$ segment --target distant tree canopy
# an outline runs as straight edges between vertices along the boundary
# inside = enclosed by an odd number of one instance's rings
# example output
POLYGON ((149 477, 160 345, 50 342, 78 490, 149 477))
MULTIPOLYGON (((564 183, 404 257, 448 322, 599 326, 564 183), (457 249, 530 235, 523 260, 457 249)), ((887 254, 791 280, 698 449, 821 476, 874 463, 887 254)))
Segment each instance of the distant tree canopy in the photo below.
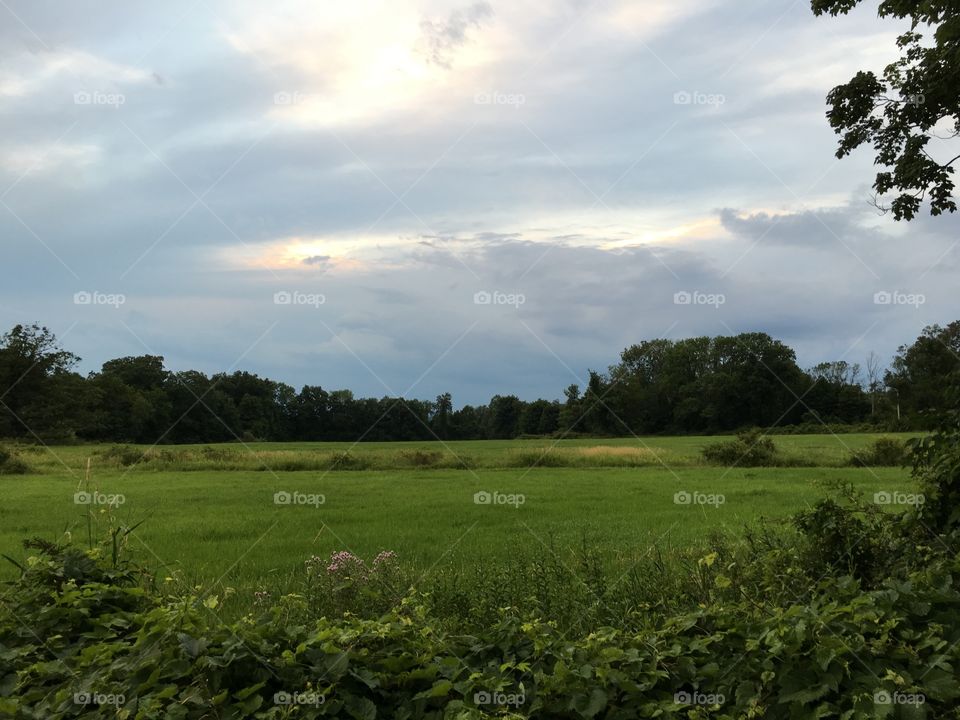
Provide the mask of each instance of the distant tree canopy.
MULTIPOLYGON (((956 211, 953 176, 955 162, 960 160, 956 144, 948 142, 960 136, 960 5, 954 0, 883 0, 879 5, 879 16, 911 20, 910 30, 900 35, 897 41, 900 57, 885 67, 880 78, 871 70, 860 71, 848 82, 833 89, 827 96, 829 123, 841 137, 837 157, 842 158, 863 144, 872 144, 875 154, 875 164, 883 168, 876 174, 874 188, 879 196, 895 193, 889 208, 897 220, 914 218, 924 200, 929 200, 931 215, 956 211)), ((814 14, 846 15, 862 0, 811 0, 814 14)), ((886 209, 878 199, 877 206, 886 209)))
POLYGON ((563 400, 524 401, 514 395, 495 395, 487 405, 455 408, 450 392, 431 401, 396 398, 358 398, 349 390, 306 385, 300 389, 243 371, 207 375, 194 369, 175 372, 165 368, 163 357, 148 355, 110 360, 86 378, 73 370, 80 358, 61 347, 50 330, 36 325, 19 325, 0 337, 0 437, 48 441, 84 440, 110 442, 189 443, 266 440, 357 441, 491 439, 574 434, 627 436, 633 434, 724 432, 753 426, 770 427, 803 424, 894 424, 898 403, 904 420, 897 427, 926 427, 929 412, 939 407, 945 377, 960 367, 960 320, 945 327, 928 326, 913 344, 902 346, 881 382, 882 369, 871 354, 865 374, 859 365, 842 360, 821 363, 805 372, 797 364, 794 350, 764 333, 747 333, 735 336, 645 340, 624 350, 607 372, 589 371, 584 389, 574 383, 563 390, 563 400))
POLYGON ((942 410, 945 399, 945 380, 951 373, 960 371, 960 320, 943 327, 936 325, 927 327, 912 345, 900 347, 885 380, 901 407, 901 411, 913 419, 913 425, 928 428, 936 426, 936 412, 942 410))

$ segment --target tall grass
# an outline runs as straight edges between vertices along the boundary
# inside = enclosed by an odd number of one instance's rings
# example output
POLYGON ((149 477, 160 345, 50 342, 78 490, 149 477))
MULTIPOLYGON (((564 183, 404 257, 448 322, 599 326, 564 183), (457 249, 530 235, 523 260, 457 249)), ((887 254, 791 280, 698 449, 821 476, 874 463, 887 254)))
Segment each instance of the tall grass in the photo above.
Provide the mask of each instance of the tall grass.
POLYGON ((610 444, 584 445, 555 444, 531 447, 523 444, 480 453, 468 453, 445 443, 437 443, 432 447, 368 448, 360 445, 346 449, 266 449, 235 445, 138 448, 134 446, 117 446, 95 450, 92 455, 100 466, 135 471, 228 471, 307 472, 430 469, 502 469, 544 467, 551 468, 616 468, 721 466, 728 467, 843 467, 852 464, 887 464, 874 461, 860 449, 850 449, 845 453, 825 454, 818 448, 785 447, 766 436, 743 434, 737 438, 706 446, 700 454, 661 446, 610 444))
POLYGON ((477 457, 445 449, 407 448, 395 451, 375 450, 328 451, 290 450, 253 450, 207 446, 199 448, 152 448, 142 450, 133 446, 117 446, 95 452, 96 459, 105 466, 150 471, 272 471, 276 472, 417 469, 456 469, 554 467, 639 467, 696 464, 691 459, 660 448, 597 445, 589 447, 546 447, 519 449, 509 449, 505 452, 477 457))

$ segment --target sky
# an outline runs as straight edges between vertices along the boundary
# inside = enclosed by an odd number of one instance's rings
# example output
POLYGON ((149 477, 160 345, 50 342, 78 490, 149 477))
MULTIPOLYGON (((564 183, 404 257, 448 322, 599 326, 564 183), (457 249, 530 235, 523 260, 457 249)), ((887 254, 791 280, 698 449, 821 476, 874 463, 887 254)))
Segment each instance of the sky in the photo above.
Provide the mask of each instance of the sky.
POLYGON ((0 19, 0 329, 35 321, 50 327, 90 373, 111 357, 162 354, 171 370, 250 371, 300 387, 350 388, 358 395, 430 398, 451 391, 455 405, 486 402, 495 393, 557 399, 564 387, 616 362, 622 349, 641 340, 764 331, 795 348, 802 368, 832 359, 863 363, 872 350, 886 361, 926 325, 959 318, 960 218, 952 216, 897 223, 870 205, 874 161, 868 150, 836 160, 836 139, 825 118, 825 94, 863 68, 879 70, 895 57, 896 21, 878 20, 871 2, 844 18, 815 18, 803 0, 681 0, 427 1, 176 0, 147 4, 113 0, 1 0, 0 19))

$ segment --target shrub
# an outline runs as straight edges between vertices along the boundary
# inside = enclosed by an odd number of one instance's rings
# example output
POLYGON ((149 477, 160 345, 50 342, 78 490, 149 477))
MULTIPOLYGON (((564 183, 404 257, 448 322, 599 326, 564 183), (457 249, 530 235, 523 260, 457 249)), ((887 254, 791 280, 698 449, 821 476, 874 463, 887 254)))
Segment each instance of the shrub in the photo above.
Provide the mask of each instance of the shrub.
POLYGON ((524 449, 511 451, 506 458, 505 464, 509 467, 527 468, 532 467, 565 467, 569 465, 569 460, 562 455, 556 448, 542 448, 524 449))
POLYGON ((329 615, 340 616, 348 613, 357 614, 363 617, 378 617, 398 605, 406 594, 407 586, 403 581, 395 553, 391 551, 382 551, 369 563, 348 551, 332 552, 328 560, 313 555, 305 563, 306 577, 304 594, 307 599, 309 616, 329 615))
POLYGON ((118 445, 97 453, 107 460, 114 462, 123 467, 128 467, 143 463, 148 462, 152 459, 152 455, 149 451, 145 452, 133 446, 127 445, 118 445))
POLYGON ((28 473, 30 469, 29 465, 19 457, 19 455, 12 450, 4 447, 0 447, 0 475, 22 475, 28 473))
POLYGON ((903 466, 907 464, 909 459, 909 451, 905 442, 895 438, 882 437, 877 439, 868 447, 854 452, 850 459, 850 464, 858 467, 891 466, 903 466))
POLYGON ((765 466, 773 466, 778 464, 780 459, 778 450, 773 441, 759 430, 755 429, 739 433, 733 440, 719 442, 704 448, 702 452, 703 457, 708 463, 720 465, 748 467, 765 466))
MULTIPOLYGON (((690 717, 749 718, 841 717, 854 719, 901 716, 887 697, 922 697, 922 717, 958 718, 960 692, 954 670, 960 662, 960 626, 957 622, 959 559, 946 552, 871 591, 850 577, 835 577, 810 583, 809 596, 727 598, 672 615, 656 626, 633 633, 607 627, 574 638, 537 616, 503 606, 479 634, 446 633, 416 595, 374 619, 348 617, 292 620, 288 611, 299 599, 259 597, 265 612, 228 623, 216 616, 217 597, 187 589, 176 595, 137 583, 133 573, 106 565, 88 553, 51 548, 32 560, 6 595, 0 619, 0 714, 17 718, 166 717, 179 719, 317 717, 430 719, 503 717, 571 720, 690 717), (81 704, 94 695, 108 698, 103 704, 81 704)), ((696 562, 696 572, 712 588, 729 585, 729 560, 714 552, 696 562)), ((755 558, 773 574, 790 571, 778 555, 755 558)))
POLYGON ((847 493, 851 503, 841 504, 832 499, 820 500, 809 510, 796 514, 794 524, 802 532, 803 540, 799 545, 804 572, 814 581, 829 576, 851 576, 869 587, 875 587, 880 580, 890 575, 899 559, 905 556, 899 549, 896 534, 890 531, 900 519, 886 515, 875 506, 864 505, 850 488, 847 493))
POLYGON ((341 452, 330 455, 330 470, 362 470, 370 468, 371 462, 369 457, 353 455, 348 452, 341 452))
POLYGON ((443 459, 443 453, 437 451, 433 451, 421 449, 404 450, 399 453, 399 457, 402 463, 416 467, 429 467, 438 465, 443 459))

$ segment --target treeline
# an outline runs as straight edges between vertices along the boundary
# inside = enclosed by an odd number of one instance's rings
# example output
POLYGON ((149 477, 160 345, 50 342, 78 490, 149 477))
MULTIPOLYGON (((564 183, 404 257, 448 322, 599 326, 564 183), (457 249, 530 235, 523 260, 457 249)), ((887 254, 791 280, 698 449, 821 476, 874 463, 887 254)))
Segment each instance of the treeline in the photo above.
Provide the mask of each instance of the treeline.
POLYGON ((329 390, 314 384, 299 389, 243 371, 210 375, 191 370, 175 372, 165 368, 163 357, 148 355, 111 360, 86 377, 73 370, 80 358, 61 347, 49 329, 35 325, 19 325, 0 337, 0 437, 61 442, 77 440, 149 443, 199 443, 241 440, 368 441, 454 439, 511 439, 522 435, 595 434, 717 433, 749 427, 868 423, 893 429, 923 428, 941 400, 945 377, 960 366, 960 324, 960 320, 945 327, 928 326, 913 344, 903 346, 886 369, 872 353, 864 366, 841 360, 802 370, 791 348, 763 333, 642 342, 623 351, 619 362, 604 372, 590 371, 587 386, 569 385, 562 400, 524 401, 513 395, 495 395, 487 405, 455 408, 449 392, 431 401, 396 398, 356 398, 350 390, 329 390))

